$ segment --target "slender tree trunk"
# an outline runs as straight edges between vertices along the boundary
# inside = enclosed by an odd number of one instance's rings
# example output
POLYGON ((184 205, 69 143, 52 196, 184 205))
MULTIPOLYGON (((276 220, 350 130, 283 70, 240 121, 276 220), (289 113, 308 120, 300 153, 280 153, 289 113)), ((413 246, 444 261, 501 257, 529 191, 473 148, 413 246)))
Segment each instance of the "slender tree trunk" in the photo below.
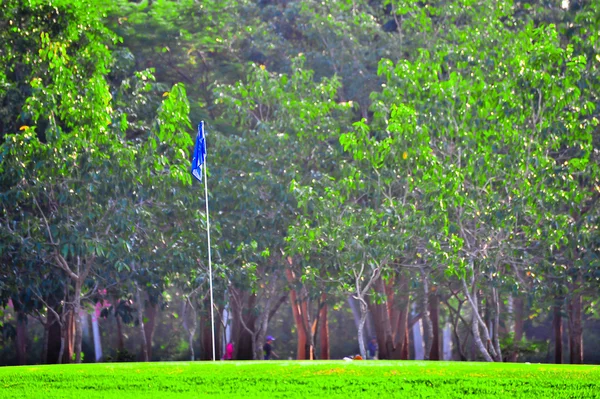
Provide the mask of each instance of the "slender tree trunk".
POLYGON ((62 363, 71 363, 73 359, 74 349, 75 326, 74 309, 70 307, 65 316, 65 321, 63 325, 63 335, 61 344, 62 350, 62 363))
POLYGON ((503 360, 502 355, 500 344, 499 334, 500 322, 500 301, 499 294, 497 288, 493 288, 492 291, 494 306, 494 327, 492 336, 492 340, 496 354, 496 358, 495 360, 499 362, 503 360))
MULTIPOLYGON (((307 341, 306 329, 304 326, 302 308, 298 300, 296 289, 293 288, 296 283, 294 273, 290 268, 286 268, 286 276, 290 289, 289 295, 290 299, 290 304, 296 326, 297 342, 297 360, 303 360, 307 359, 306 349, 307 341)), ((291 260, 289 257, 288 260, 291 264, 291 260)))
MULTIPOLYGON (((472 327, 474 338, 474 342, 477 348, 485 359, 488 361, 498 361, 498 355, 495 350, 493 345, 491 345, 491 340, 488 328, 480 316, 479 307, 479 302, 477 296, 477 291, 475 287, 474 275, 472 278, 471 285, 474 291, 471 293, 465 279, 463 277, 462 281, 465 294, 471 306, 473 319, 474 323, 472 327), (483 332, 483 342, 480 333, 480 327, 483 332)), ((474 270, 473 261, 472 258, 470 261, 471 269, 474 270)))
POLYGON ((432 321, 429 312, 429 282, 427 274, 422 270, 421 271, 422 280, 423 286, 423 291, 421 297, 421 307, 423 327, 424 349, 424 359, 428 361, 433 343, 434 329, 433 331, 432 321))
POLYGON ((23 312, 18 311, 16 319, 17 320, 16 331, 16 343, 17 365, 26 365, 27 347, 27 315, 23 312))
MULTIPOLYGON (((47 364, 54 364, 58 362, 60 349, 61 345, 61 325, 60 321, 53 312, 48 312, 48 327, 45 347, 46 349, 45 354, 45 358, 43 358, 43 362, 47 364)), ((54 307, 52 308, 56 310, 56 303, 50 303, 49 305, 54 307)))
POLYGON ((320 360, 326 360, 330 359, 329 337, 328 314, 328 306, 326 302, 326 294, 322 292, 321 296, 321 300, 322 306, 320 310, 319 319, 319 328, 320 350, 320 360))
MULTIPOLYGON (((474 343, 478 351, 479 351, 486 361, 490 362, 494 361, 481 338, 480 332, 479 330, 480 324, 483 324, 483 328, 486 328, 479 315, 478 302, 475 289, 472 294, 470 293, 465 280, 462 280, 464 287, 465 293, 471 306, 472 314, 472 331, 474 339, 474 343)), ((490 341, 487 338, 486 341, 490 341)))
MULTIPOLYGON (((209 297, 205 297, 203 301, 203 308, 200 312, 200 347, 201 349, 199 358, 202 360, 213 360, 212 343, 213 333, 212 329, 211 314, 211 305, 209 297)), ((218 350, 217 349, 217 340, 215 335, 215 357, 217 357, 218 350)), ((248 326, 255 326, 253 324, 248 326)))
MULTIPOLYGON (((222 323, 215 321, 215 352, 216 360, 222 359, 224 354, 223 349, 223 341, 222 343, 223 337, 222 330, 223 326, 222 323)), ((217 320, 222 320, 223 313, 223 309, 224 309, 223 305, 219 305, 216 310, 217 314, 217 320)))
POLYGON ((65 338, 61 336, 60 341, 60 348, 59 348, 57 364, 61 364, 62 363, 64 358, 65 344, 65 338))
POLYGON ((302 319, 303 327, 305 331, 306 340, 305 347, 305 352, 306 360, 314 360, 314 338, 315 332, 312 325, 309 312, 309 306, 307 289, 304 285, 301 290, 301 298, 299 302, 302 319))
MULTIPOLYGON (((401 360, 409 360, 410 356, 410 330, 407 324, 407 327, 404 334, 405 335, 403 345, 402 344, 401 360)), ((408 316, 408 311, 407 314, 408 316)))
MULTIPOLYGON (((143 308, 144 304, 141 297, 141 291, 138 285, 135 281, 135 286, 137 307, 137 311, 139 332, 141 340, 141 359, 144 363, 149 361, 148 347, 148 343, 146 339, 145 326, 143 312, 143 308)), ((132 268, 135 270, 135 267, 132 268)))
MULTIPOLYGON (((70 327, 72 323, 70 318, 71 310, 67 309, 67 307, 63 305, 63 310, 61 314, 62 321, 60 334, 60 343, 57 360, 57 364, 68 363, 70 358, 65 355, 65 350, 68 345, 67 340, 69 332, 71 329, 70 327)), ((65 299, 68 297, 65 293, 65 299)))
POLYGON ((358 329, 358 334, 359 348, 360 354, 363 359, 367 359, 366 349, 365 344, 364 329, 366 321, 368 314, 368 307, 365 301, 359 299, 360 309, 360 319, 358 329))
POLYGON ((80 279, 75 282, 75 288, 73 308, 73 314, 75 325, 74 352, 75 350, 75 363, 81 363, 82 337, 82 329, 80 312, 81 308, 81 292, 83 281, 83 279, 80 279))
POLYGON ((569 302, 569 332, 570 354, 570 360, 571 364, 583 364, 583 339, 582 316, 582 298, 580 294, 574 294, 569 302))
POLYGON ((562 314, 561 303, 558 299, 553 307, 553 325, 555 344, 555 364, 563 364, 562 329, 562 314))
POLYGON ((394 357, 396 359, 409 360, 409 325, 408 325, 410 310, 410 298, 408 286, 408 279, 405 273, 401 273, 400 276, 399 286, 400 298, 400 310, 398 318, 398 325, 397 329, 398 341, 398 346, 400 353, 398 358, 394 357))
POLYGON ((145 307, 146 315, 146 322, 144 323, 144 327, 145 339, 147 344, 147 348, 148 360, 151 361, 152 359, 152 346, 153 336, 155 328, 157 311, 157 304, 153 303, 149 298, 147 302, 147 306, 145 307))
POLYGON ((43 331, 43 336, 42 351, 40 361, 41 364, 47 364, 48 343, 49 341, 49 331, 50 325, 48 321, 49 320, 49 316, 46 317, 46 322, 43 326, 44 330, 43 331))
MULTIPOLYGON (((237 356, 238 360, 253 360, 255 355, 254 344, 254 337, 242 326, 240 321, 239 328, 239 336, 237 344, 237 356)), ((256 294, 249 294, 246 306, 238 311, 232 313, 235 319, 240 316, 240 311, 246 325, 252 327, 255 325, 256 317, 254 313, 250 311, 244 312, 244 309, 253 309, 256 301, 256 294)), ((238 304, 233 302, 232 301, 232 306, 237 308, 238 304)), ((243 306, 241 302, 239 306, 243 306)), ((241 298, 241 293, 239 294, 241 298)))
POLYGON ((200 321, 201 335, 201 349, 200 360, 212 360, 212 336, 210 316, 210 304, 207 311, 206 308, 201 313, 200 321))
POLYGON ((435 292, 432 292, 429 296, 429 307, 431 320, 432 330, 432 342, 430 351, 429 356, 429 360, 440 360, 440 345, 439 334, 440 330, 439 325, 439 298, 435 292))
MULTIPOLYGON (((378 343, 379 351, 379 359, 389 359, 387 348, 385 344, 387 336, 385 327, 389 322, 389 318, 387 313, 386 302, 381 303, 377 303, 371 300, 368 300, 368 307, 375 329, 375 335, 378 343)), ((383 281, 380 276, 373 285, 373 289, 381 296, 385 295, 385 291, 383 281)), ((371 337, 367 339, 370 341, 371 337)))
POLYGON ((188 334, 188 342, 190 354, 190 360, 195 361, 194 339, 195 333, 198 323, 196 310, 193 305, 189 296, 183 298, 184 299, 182 303, 182 322, 184 328, 188 334))
POLYGON ((195 361, 194 339, 194 334, 191 329, 188 333, 188 342, 190 353, 190 359, 192 362, 195 361))
POLYGON ((376 279, 373 285, 374 290, 381 296, 385 296, 386 301, 379 304, 370 303, 369 306, 370 313, 373 319, 379 348, 378 359, 387 359, 400 358, 400 348, 397 344, 394 329, 397 330, 398 324, 399 313, 394 306, 394 294, 393 283, 394 279, 391 275, 387 283, 380 277, 376 279), (391 323, 395 320, 394 324, 391 323))
POLYGON ((124 340, 122 328, 122 324, 120 316, 115 312, 115 317, 117 328, 117 348, 119 352, 123 352, 125 348, 124 345, 124 340))
POLYGON ((524 326, 524 302, 523 298, 519 297, 515 297, 513 300, 514 312, 514 341, 515 345, 509 358, 509 361, 513 362, 517 362, 519 355, 516 344, 521 341, 523 336, 524 326))
MULTIPOLYGON (((401 355, 403 338, 400 334, 399 330, 402 304, 397 304, 395 292, 396 288, 396 276, 391 276, 384 284, 386 299, 386 308, 388 315, 389 323, 389 327, 386 326, 386 330, 389 328, 389 336, 386 340, 385 344, 388 354, 388 358, 397 360, 401 359, 401 355)), ((403 280, 405 280, 404 273, 400 273, 399 279, 399 285, 402 285, 403 280)), ((404 297, 400 296, 400 300, 404 297)))

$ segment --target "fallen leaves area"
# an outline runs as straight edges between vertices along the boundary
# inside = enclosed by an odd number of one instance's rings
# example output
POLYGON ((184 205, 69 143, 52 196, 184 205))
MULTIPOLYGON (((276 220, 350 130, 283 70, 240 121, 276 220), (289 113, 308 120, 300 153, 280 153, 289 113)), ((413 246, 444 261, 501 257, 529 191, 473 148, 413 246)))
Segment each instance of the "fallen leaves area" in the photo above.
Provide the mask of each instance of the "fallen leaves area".
POLYGON ((490 398, 600 398, 600 366, 549 365, 543 364, 510 364, 404 361, 313 361, 221 362, 111 363, 8 367, 0 368, 0 398, 145 398, 188 398, 204 397, 227 398, 378 398, 462 398, 467 397, 490 398))

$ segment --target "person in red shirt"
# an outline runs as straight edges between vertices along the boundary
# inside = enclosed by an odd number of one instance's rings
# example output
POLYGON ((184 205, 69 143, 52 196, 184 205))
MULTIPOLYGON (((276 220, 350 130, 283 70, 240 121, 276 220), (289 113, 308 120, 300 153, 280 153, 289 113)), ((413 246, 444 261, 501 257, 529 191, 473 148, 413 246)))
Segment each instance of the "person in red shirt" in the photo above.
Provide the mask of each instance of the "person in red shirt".
POLYGON ((232 342, 230 340, 226 346, 226 350, 224 356, 223 355, 223 360, 231 360, 233 359, 233 355, 234 347, 232 342))

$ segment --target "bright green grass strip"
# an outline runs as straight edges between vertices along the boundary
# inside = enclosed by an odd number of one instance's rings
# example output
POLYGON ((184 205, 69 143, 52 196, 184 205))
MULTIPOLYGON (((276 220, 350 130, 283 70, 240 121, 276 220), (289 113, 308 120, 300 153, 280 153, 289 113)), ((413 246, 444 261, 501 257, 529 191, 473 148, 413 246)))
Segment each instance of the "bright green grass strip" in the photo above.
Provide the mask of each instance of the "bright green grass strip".
POLYGON ((9 367, 0 368, 0 398, 116 398, 171 398, 178 397, 253 398, 261 397, 278 398, 434 398, 438 399, 471 397, 488 398, 508 397, 523 398, 600 398, 600 366, 590 366, 429 362, 358 361, 352 362, 332 361, 300 362, 273 361, 269 362, 204 362, 95 364, 9 367))

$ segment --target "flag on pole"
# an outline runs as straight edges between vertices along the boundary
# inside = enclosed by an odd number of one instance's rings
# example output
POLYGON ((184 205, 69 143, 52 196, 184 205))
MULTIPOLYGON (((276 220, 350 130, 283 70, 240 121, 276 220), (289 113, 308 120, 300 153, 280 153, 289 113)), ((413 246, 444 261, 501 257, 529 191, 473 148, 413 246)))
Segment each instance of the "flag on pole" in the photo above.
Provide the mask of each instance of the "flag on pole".
POLYGON ((204 132, 204 122, 201 122, 198 126, 198 131, 195 143, 193 155, 191 172, 194 177, 200 182, 202 182, 202 168, 205 161, 206 152, 206 148, 204 132))
POLYGON ((202 121, 198 126, 198 132, 195 143, 192 161, 191 174, 200 182, 202 182, 202 173, 204 173, 204 184, 205 198, 206 214, 208 259, 209 271, 209 280, 211 319, 212 345, 213 361, 216 361, 215 332, 213 291, 212 276, 211 246, 210 233, 210 223, 208 197, 208 187, 207 174, 205 162, 206 152, 206 147, 204 129, 204 122, 202 121))

